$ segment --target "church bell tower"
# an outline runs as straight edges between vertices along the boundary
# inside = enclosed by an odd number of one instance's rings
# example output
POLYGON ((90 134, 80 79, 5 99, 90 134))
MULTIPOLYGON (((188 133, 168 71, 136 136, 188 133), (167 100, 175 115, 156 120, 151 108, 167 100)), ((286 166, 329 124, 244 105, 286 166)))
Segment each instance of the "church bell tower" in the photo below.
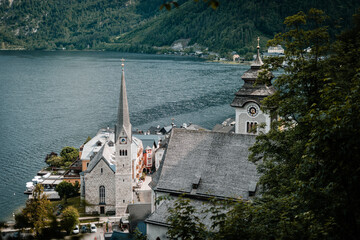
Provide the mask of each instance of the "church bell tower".
MULTIPOLYGON (((273 94, 275 90, 272 85, 269 85, 258 83, 254 85, 263 64, 260 54, 259 38, 258 37, 257 54, 255 61, 251 64, 251 68, 244 73, 241 77, 244 81, 244 85, 236 93, 231 106, 235 108, 235 133, 246 134, 258 134, 260 124, 265 123, 265 132, 268 132, 270 129, 271 119, 269 115, 263 112, 260 108, 261 104, 260 103, 262 99, 268 96, 273 94)), ((269 81, 274 77, 270 72, 269 77, 269 81)))
POLYGON ((115 180, 116 216, 119 217, 124 215, 128 204, 132 203, 133 198, 132 189, 132 165, 131 154, 132 134, 131 129, 132 129, 130 121, 127 97, 125 80, 124 67, 124 60, 122 60, 122 70, 120 92, 119 104, 118 109, 117 122, 115 126, 115 157, 116 165, 115 180))

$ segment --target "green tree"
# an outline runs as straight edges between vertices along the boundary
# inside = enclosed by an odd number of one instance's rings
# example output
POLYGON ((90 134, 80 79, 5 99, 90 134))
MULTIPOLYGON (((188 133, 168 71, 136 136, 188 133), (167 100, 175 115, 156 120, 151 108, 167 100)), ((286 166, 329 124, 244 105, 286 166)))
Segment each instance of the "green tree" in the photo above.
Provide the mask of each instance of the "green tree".
POLYGON ((54 156, 50 157, 50 158, 46 160, 46 163, 51 167, 56 167, 58 168, 63 166, 64 165, 64 161, 62 157, 58 156, 54 156))
POLYGON ((84 143, 84 145, 92 139, 90 136, 88 136, 84 143))
POLYGON ((359 52, 360 41, 359 34, 359 14, 355 18, 355 28, 341 35, 335 44, 329 45, 328 28, 324 25, 326 18, 321 10, 312 9, 306 14, 301 12, 285 19, 288 32, 278 34, 269 44, 281 44, 286 47, 284 59, 270 59, 266 68, 275 70, 284 65, 278 64, 285 60, 284 74, 275 79, 276 93, 263 101, 265 110, 270 111, 281 118, 272 127, 268 134, 259 136, 256 143, 252 148, 251 160, 257 163, 261 174, 260 183, 263 189, 262 197, 255 206, 263 213, 255 216, 253 223, 263 227, 262 231, 275 238, 304 239, 355 239, 359 236, 360 214, 359 200, 360 192, 359 188, 360 170, 357 160, 360 159, 358 136, 360 132, 359 123, 360 112, 359 105, 360 93, 359 89, 360 83, 359 73, 360 69, 359 52))
POLYGON ((43 194, 43 186, 39 184, 35 186, 35 188, 32 195, 34 197, 28 200, 27 200, 25 208, 22 211, 23 216, 21 217, 22 221, 24 218, 27 219, 29 225, 34 232, 36 237, 40 236, 42 230, 46 225, 46 220, 49 212, 50 206, 50 202, 47 198, 45 194, 43 194))
POLYGON ((67 203, 67 198, 74 196, 78 193, 78 188, 79 190, 78 183, 77 186, 75 186, 72 184, 68 182, 64 181, 63 181, 55 187, 55 191, 57 191, 60 197, 64 199, 65 203, 67 203))
POLYGON ((79 156, 79 152, 77 148, 67 146, 63 148, 60 154, 61 157, 63 158, 64 162, 74 162, 79 156))
POLYGON ((184 197, 180 197, 174 201, 174 206, 168 209, 170 214, 167 220, 171 226, 167 232, 169 239, 177 239, 179 238, 184 240, 195 239, 207 239, 207 232, 201 218, 199 216, 201 210, 196 209, 192 204, 191 206, 191 200, 184 197))
POLYGON ((69 207, 65 208, 62 214, 61 219, 61 228, 65 230, 66 230, 67 234, 70 234, 71 230, 75 227, 75 225, 79 223, 79 215, 78 210, 71 206, 67 206, 69 207))
MULTIPOLYGON (((285 57, 266 60, 265 69, 273 71, 283 67, 284 73, 275 80, 276 93, 263 101, 263 109, 279 117, 278 121, 273 123, 269 132, 258 136, 255 144, 251 149, 250 160, 256 163, 261 174, 260 183, 261 196, 250 202, 237 201, 228 208, 215 208, 212 212, 213 228, 214 232, 210 237, 214 239, 357 239, 359 235, 360 217, 360 190, 359 186, 360 172, 359 164, 360 152, 358 137, 360 133, 360 13, 354 16, 354 28, 340 35, 335 43, 330 44, 328 30, 325 24, 327 18, 321 10, 312 9, 306 14, 301 12, 284 20, 288 31, 278 34, 269 44, 281 44, 286 47, 285 57)), ((188 230, 189 224, 194 230, 201 219, 191 218, 197 210, 192 208, 189 202, 183 202, 172 210, 171 229, 177 231, 171 235, 179 238, 181 232, 188 230)), ((267 70, 261 73, 258 82, 267 82, 267 70)), ((185 238, 191 239, 198 233, 185 234, 185 238)))

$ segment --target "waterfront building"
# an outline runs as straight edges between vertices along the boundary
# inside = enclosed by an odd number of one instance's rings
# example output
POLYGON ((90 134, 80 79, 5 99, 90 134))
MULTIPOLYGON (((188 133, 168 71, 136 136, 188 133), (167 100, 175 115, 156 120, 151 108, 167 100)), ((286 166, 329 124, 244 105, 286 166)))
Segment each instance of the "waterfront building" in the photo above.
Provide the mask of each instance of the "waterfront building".
POLYGON ((133 203, 133 187, 138 182, 139 172, 142 168, 142 160, 143 146, 141 140, 132 136, 132 131, 129 114, 125 81, 124 64, 122 64, 122 68, 120 94, 117 118, 117 122, 114 129, 100 129, 95 137, 93 138, 84 145, 81 156, 82 167, 81 180, 81 196, 88 203, 85 209, 87 213, 106 214, 112 215, 116 213, 117 217, 125 216, 128 205, 133 203))
MULTIPOLYGON (((259 38, 258 37, 257 54, 255 61, 251 64, 251 68, 244 73, 241 77, 244 81, 244 85, 235 93, 235 97, 230 105, 235 108, 235 133, 246 134, 253 134, 257 135, 259 132, 259 126, 264 123, 266 124, 265 127, 264 132, 268 132, 270 129, 270 125, 272 120, 269 113, 266 113, 261 110, 261 100, 268 96, 273 94, 275 91, 274 87, 270 84, 263 83, 259 83, 255 84, 257 78, 262 69, 260 69, 263 64, 260 54, 259 38)), ((272 73, 268 73, 269 83, 273 77, 272 73)))

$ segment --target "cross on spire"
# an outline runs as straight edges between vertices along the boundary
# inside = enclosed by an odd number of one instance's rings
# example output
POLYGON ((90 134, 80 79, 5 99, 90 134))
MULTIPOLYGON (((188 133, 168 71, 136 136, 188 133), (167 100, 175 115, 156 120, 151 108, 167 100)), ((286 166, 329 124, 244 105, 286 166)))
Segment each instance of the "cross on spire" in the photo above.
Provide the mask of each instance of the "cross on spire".
POLYGON ((257 48, 259 49, 260 48, 259 44, 260 38, 258 37, 257 39, 258 43, 257 48))

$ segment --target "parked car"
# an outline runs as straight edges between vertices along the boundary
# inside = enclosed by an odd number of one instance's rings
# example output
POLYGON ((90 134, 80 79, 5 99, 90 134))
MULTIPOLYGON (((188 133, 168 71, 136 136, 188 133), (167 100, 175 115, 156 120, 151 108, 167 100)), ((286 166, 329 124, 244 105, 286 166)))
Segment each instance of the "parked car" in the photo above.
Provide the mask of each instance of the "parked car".
POLYGON ((76 234, 80 233, 79 232, 79 227, 77 224, 73 230, 73 233, 76 234))
POLYGON ((91 233, 96 233, 97 232, 97 228, 96 228, 95 224, 91 224, 90 229, 91 233))
POLYGON ((88 232, 88 229, 86 225, 82 225, 84 226, 81 226, 81 232, 84 233, 88 232))

